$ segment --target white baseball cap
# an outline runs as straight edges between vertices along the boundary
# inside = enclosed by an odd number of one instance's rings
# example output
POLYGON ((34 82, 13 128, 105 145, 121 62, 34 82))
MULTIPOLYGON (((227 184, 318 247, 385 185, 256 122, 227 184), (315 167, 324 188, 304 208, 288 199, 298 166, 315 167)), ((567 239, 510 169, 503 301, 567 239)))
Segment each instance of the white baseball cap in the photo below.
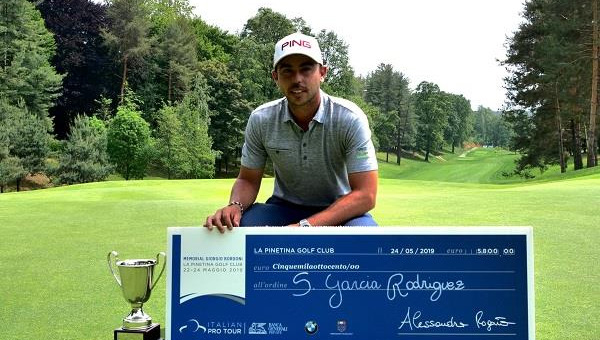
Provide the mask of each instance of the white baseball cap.
POLYGON ((323 63, 322 54, 317 39, 311 36, 306 35, 299 32, 296 32, 283 38, 276 43, 275 48, 273 62, 273 67, 275 68, 278 62, 289 55, 296 54, 300 54, 308 56, 316 62, 322 65, 323 63))

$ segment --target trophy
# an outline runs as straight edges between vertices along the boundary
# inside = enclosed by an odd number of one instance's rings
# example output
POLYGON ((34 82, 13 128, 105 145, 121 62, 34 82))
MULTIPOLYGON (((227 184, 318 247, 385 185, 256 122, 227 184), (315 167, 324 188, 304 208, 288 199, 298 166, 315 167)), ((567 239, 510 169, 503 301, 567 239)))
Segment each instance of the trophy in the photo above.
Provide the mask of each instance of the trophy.
POLYGON ((156 340, 160 338, 160 325, 157 323, 152 323, 151 317, 142 310, 143 303, 147 302, 150 297, 151 292, 164 270, 166 256, 164 252, 157 253, 156 260, 150 259, 135 259, 119 261, 117 252, 113 251, 108 253, 107 259, 109 268, 116 281, 121 288, 124 297, 131 305, 132 309, 128 316, 123 319, 123 325, 114 331, 114 340, 156 340), (159 264, 159 257, 162 257, 162 267, 158 275, 154 278, 154 270, 156 265, 159 264), (118 275, 114 268, 115 264, 118 269, 118 275))

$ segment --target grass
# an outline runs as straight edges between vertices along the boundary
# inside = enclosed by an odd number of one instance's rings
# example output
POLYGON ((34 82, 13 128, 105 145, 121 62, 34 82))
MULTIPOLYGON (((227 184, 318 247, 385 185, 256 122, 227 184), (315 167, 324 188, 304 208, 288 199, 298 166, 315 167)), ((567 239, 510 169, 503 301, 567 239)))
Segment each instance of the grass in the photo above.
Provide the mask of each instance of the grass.
MULTIPOLYGON (((226 201, 232 183, 231 179, 174 181, 156 180, 106 182, 0 195, 0 266, 6 277, 0 281, 0 319, 3 323, 1 339, 110 339, 114 328, 119 325, 128 308, 106 266, 106 254, 113 249, 119 251, 122 258, 154 257, 157 251, 166 250, 166 227, 200 225, 206 216, 226 201)), ((434 226, 443 225, 532 225, 534 229, 535 251, 536 325, 538 340, 600 340, 599 273, 600 210, 600 168, 559 175, 547 172, 538 179, 526 182, 502 178, 500 172, 511 167, 514 155, 498 150, 478 149, 463 157, 452 155, 426 163, 416 160, 402 159, 402 166, 382 163, 380 169, 380 184, 377 207, 373 213, 380 225, 434 226)), ((156 321, 165 324, 165 286, 162 280, 145 308, 156 321)), ((263 200, 272 192, 273 179, 265 179, 259 199, 263 200)))
POLYGON ((396 163, 397 157, 390 153, 389 162, 383 162, 386 158, 385 152, 377 155, 380 162, 380 178, 405 179, 444 182, 475 183, 508 184, 512 183, 518 184, 560 180, 591 175, 598 172, 597 168, 574 171, 572 162, 568 164, 567 173, 561 174, 559 165, 550 166, 546 171, 542 172, 537 169, 530 171, 536 178, 525 180, 518 176, 507 177, 503 174, 510 174, 514 170, 515 162, 520 156, 512 152, 503 149, 491 148, 475 148, 468 150, 457 150, 454 154, 449 152, 437 157, 431 155, 429 164, 434 166, 427 166, 423 159, 422 155, 418 154, 410 158, 402 158, 400 168, 396 163))
MULTIPOLYGON (((449 153, 436 157, 430 157, 430 166, 422 161, 407 158, 401 159, 401 167, 396 166, 396 157, 390 157, 390 163, 382 163, 380 167, 380 178, 405 179, 428 181, 437 181, 467 183, 494 183, 503 181, 502 172, 510 172, 514 166, 513 161, 518 157, 513 153, 500 149, 482 149, 478 148, 470 151, 458 151, 454 154, 449 153)), ((379 158, 384 160, 384 155, 380 155, 379 158)))

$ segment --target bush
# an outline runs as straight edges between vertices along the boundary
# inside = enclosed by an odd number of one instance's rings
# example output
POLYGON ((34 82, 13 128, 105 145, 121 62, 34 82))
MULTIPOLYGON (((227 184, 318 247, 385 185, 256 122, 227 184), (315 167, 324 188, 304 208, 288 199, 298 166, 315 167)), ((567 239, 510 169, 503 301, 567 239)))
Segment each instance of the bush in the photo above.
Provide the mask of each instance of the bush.
POLYGON ((68 184, 93 182, 105 180, 113 169, 109 162, 107 151, 107 132, 104 123, 98 119, 78 116, 70 128, 71 132, 68 140, 64 143, 64 148, 60 155, 59 165, 57 170, 59 182, 68 184))
POLYGON ((196 92, 192 92, 184 97, 183 101, 176 106, 165 105, 158 113, 156 136, 156 165, 167 174, 168 178, 212 178, 215 170, 214 162, 216 153, 211 149, 212 141, 208 133, 209 116, 206 101, 196 92))
POLYGON ((127 105, 118 107, 116 116, 109 122, 107 137, 107 148, 110 160, 115 166, 116 171, 126 179, 137 178, 141 179, 145 176, 151 149, 150 138, 150 131, 148 123, 142 118, 140 113, 131 105, 127 105))

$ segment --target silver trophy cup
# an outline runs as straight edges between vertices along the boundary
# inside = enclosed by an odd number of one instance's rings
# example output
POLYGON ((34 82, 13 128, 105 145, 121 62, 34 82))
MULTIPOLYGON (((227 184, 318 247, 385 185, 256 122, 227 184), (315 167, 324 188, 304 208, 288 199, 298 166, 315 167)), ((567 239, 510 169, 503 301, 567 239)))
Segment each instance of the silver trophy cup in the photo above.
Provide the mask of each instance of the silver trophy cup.
POLYGON ((164 271, 166 260, 166 256, 164 252, 157 253, 156 260, 150 259, 134 259, 119 261, 117 251, 113 251, 108 254, 107 259, 109 268, 119 286, 121 287, 124 298, 131 304, 132 309, 128 316, 123 319, 123 329, 128 330, 139 330, 149 328, 152 324, 152 318, 142 310, 142 306, 150 297, 152 290, 164 271), (154 275, 154 269, 161 261, 162 267, 156 278, 154 275), (118 274, 114 268, 115 264, 118 269, 118 274), (162 261, 159 260, 162 256, 162 261))

